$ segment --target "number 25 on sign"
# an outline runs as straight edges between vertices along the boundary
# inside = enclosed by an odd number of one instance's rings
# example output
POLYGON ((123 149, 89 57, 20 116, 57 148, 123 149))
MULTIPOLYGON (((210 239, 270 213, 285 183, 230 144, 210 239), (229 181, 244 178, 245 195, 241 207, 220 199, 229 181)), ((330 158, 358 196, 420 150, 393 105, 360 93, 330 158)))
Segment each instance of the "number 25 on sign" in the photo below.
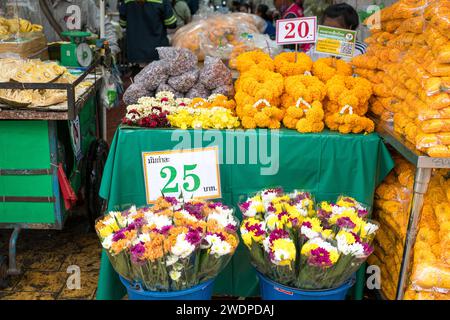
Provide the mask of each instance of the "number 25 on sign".
POLYGON ((217 147, 200 149, 153 152, 143 152, 143 160, 144 174, 147 203, 153 203, 160 195, 177 197, 182 195, 186 200, 194 197, 212 199, 221 197, 220 178, 217 147))
POLYGON ((277 44, 283 45, 288 44, 294 44, 313 43, 316 41, 317 19, 316 17, 304 17, 306 18, 285 19, 281 20, 277 20, 276 25, 276 40, 277 44))

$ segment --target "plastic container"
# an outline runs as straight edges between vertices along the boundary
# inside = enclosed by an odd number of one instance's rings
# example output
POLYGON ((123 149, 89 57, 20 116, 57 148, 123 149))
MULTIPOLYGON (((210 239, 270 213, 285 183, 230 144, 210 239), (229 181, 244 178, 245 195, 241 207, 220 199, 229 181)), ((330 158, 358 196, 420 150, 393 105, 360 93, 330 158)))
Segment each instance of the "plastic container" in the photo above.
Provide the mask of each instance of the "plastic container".
POLYGON ((167 292, 163 292, 149 291, 143 290, 139 284, 132 284, 127 280, 119 276, 121 281, 126 288, 128 293, 128 299, 131 300, 210 300, 212 295, 214 284, 214 279, 208 281, 198 285, 189 289, 177 291, 167 292))
POLYGON ((352 278, 339 287, 334 289, 320 290, 301 290, 279 284, 269 279, 258 272, 257 272, 260 282, 260 286, 261 296, 263 300, 345 300, 348 291, 354 284, 356 281, 352 278))

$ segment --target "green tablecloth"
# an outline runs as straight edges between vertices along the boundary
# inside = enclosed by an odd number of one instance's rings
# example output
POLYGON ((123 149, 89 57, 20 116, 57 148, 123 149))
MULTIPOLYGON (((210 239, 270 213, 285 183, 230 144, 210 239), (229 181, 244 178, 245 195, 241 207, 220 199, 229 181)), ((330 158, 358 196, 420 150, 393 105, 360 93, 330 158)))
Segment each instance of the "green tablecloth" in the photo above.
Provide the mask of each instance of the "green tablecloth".
MULTIPOLYGON (((313 193, 318 201, 335 199, 342 194, 354 197, 360 201, 372 205, 374 190, 394 166, 393 160, 378 134, 362 135, 343 135, 328 131, 318 134, 300 134, 295 131, 282 129, 278 131, 259 130, 246 132, 241 130, 233 131, 203 131, 212 135, 217 134, 225 140, 231 136, 255 136, 259 139, 275 135, 279 140, 279 172, 274 175, 261 175, 261 164, 237 164, 221 164, 220 169, 223 203, 234 206, 246 195, 268 187, 282 186, 287 190, 298 189, 307 190, 313 193)), ((100 195, 108 201, 108 210, 118 209, 132 205, 143 206, 146 202, 142 163, 142 152, 169 150, 180 142, 171 138, 174 133, 178 134, 182 130, 160 129, 142 129, 122 127, 116 131, 104 173, 100 195)), ((254 272, 250 264, 246 249, 240 246, 228 266, 216 281, 215 293, 219 295, 246 296, 258 295, 258 283, 254 272)), ((96 299, 120 299, 125 294, 125 290, 108 260, 107 256, 103 253, 96 299)), ((201 135, 201 131, 183 131, 193 139, 201 135)), ((202 142, 204 147, 216 144, 218 141, 202 142)), ((363 291, 361 281, 359 290, 363 291)), ((236 146, 233 147, 236 155, 236 146)))

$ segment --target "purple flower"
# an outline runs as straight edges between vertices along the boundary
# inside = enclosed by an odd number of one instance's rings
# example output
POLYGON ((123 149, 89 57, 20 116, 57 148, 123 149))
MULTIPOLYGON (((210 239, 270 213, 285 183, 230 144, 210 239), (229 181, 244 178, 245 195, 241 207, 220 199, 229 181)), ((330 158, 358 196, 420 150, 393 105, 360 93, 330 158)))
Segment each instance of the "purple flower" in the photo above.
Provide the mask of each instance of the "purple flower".
POLYGON ((285 211, 282 211, 282 212, 278 214, 278 219, 281 220, 283 216, 287 215, 289 214, 285 211))
POLYGON ((281 188, 275 188, 271 189, 268 189, 262 194, 275 193, 278 195, 282 194, 283 193, 283 189, 281 188))
POLYGON ((174 197, 164 197, 164 200, 168 202, 172 205, 173 205, 173 206, 178 204, 178 200, 174 197))
POLYGON ((312 227, 312 226, 311 222, 307 221, 306 221, 304 222, 303 222, 301 226, 305 226, 311 229, 312 227))
POLYGON ((330 255, 328 251, 325 249, 320 247, 310 251, 310 255, 308 259, 308 263, 311 265, 321 267, 328 267, 332 266, 332 263, 330 259, 330 255))
POLYGON ((273 203, 269 203, 271 204, 268 206, 268 212, 275 212, 276 210, 273 205, 273 203))
POLYGON ((356 233, 352 232, 350 232, 354 237, 356 242, 359 243, 361 243, 361 239, 356 233))
POLYGON ((126 238, 125 233, 125 229, 122 229, 120 230, 112 236, 114 237, 112 239, 113 242, 117 242, 118 241, 126 238))
POLYGON ((325 210, 321 209, 320 208, 317 212, 318 218, 322 220, 328 220, 330 218, 331 214, 332 213, 325 210))
POLYGON ((194 203, 196 204, 190 203, 186 203, 184 206, 184 208, 187 212, 193 216, 198 220, 202 220, 203 218, 203 213, 202 211, 204 204, 200 203, 194 203))
POLYGON ((302 192, 298 194, 297 194, 293 200, 292 199, 291 204, 296 204, 305 199, 311 199, 311 195, 307 192, 302 192))
POLYGON ((143 244, 139 243, 130 248, 131 255, 131 259, 134 263, 138 263, 142 262, 142 258, 145 252, 145 247, 143 244))
POLYGON ((170 225, 168 226, 164 226, 160 229, 154 228, 153 231, 155 231, 163 235, 167 235, 167 234, 170 230, 173 227, 170 225))
POLYGON ((367 257, 368 256, 374 251, 374 248, 367 243, 362 243, 362 245, 364 249, 364 253, 367 257))
POLYGON ((361 218, 363 218, 367 216, 368 212, 366 209, 364 209, 360 210, 362 209, 358 210, 358 216, 361 218))
POLYGON ((215 202, 217 203, 212 203, 208 204, 208 207, 211 209, 216 209, 218 207, 223 207, 224 209, 228 209, 228 207, 224 205, 220 202, 215 202))
POLYGON ((356 227, 356 224, 348 217, 342 217, 338 219, 336 223, 340 228, 343 228, 352 229, 356 227))
POLYGON ((297 226, 299 221, 298 222, 298 218, 289 218, 290 221, 293 227, 296 227, 297 226))
POLYGON ((208 232, 207 235, 215 235, 217 236, 223 241, 226 239, 224 235, 221 233, 214 233, 208 232))
POLYGON ((245 227, 249 232, 253 232, 255 236, 260 236, 265 234, 265 231, 261 229, 261 225, 259 224, 251 225, 250 227, 249 222, 246 222, 245 227))
POLYGON ((245 202, 240 204, 240 208, 242 212, 244 212, 248 211, 249 208, 251 203, 249 202, 251 201, 247 201, 245 202))
POLYGON ((289 233, 286 231, 282 229, 275 229, 270 233, 269 238, 270 243, 278 239, 287 238, 289 237, 289 233))
POLYGON ((235 232, 237 231, 237 227, 231 224, 228 224, 225 228, 226 231, 231 232, 235 232))
POLYGON ((144 225, 145 225, 145 220, 142 218, 138 218, 129 225, 127 229, 129 231, 134 230, 140 228, 144 225))
POLYGON ((186 239, 190 244, 195 246, 199 245, 202 239, 201 234, 201 232, 197 230, 191 230, 193 229, 189 230, 185 237, 186 239))

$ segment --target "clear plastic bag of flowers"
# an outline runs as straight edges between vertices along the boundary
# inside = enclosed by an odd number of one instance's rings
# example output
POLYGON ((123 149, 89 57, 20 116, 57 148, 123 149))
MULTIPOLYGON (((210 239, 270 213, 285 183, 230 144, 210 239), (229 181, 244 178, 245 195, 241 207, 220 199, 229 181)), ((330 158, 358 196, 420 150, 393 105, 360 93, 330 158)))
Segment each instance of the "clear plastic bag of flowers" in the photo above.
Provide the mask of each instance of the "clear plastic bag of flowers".
MULTIPOLYGON (((111 228, 103 230, 108 223, 102 222, 99 226, 98 232, 102 242, 107 235, 113 243, 117 233, 133 232, 133 236, 123 249, 124 254, 123 259, 126 263, 129 273, 124 273, 121 265, 115 268, 117 272, 133 283, 139 283, 144 290, 155 291, 172 291, 190 288, 209 279, 215 278, 226 265, 234 253, 238 244, 238 238, 236 234, 238 223, 233 214, 233 210, 219 203, 208 202, 193 199, 185 201, 171 197, 160 197, 153 206, 138 209, 132 207, 133 214, 116 213, 124 219, 123 230, 114 226, 112 233, 108 234, 111 228)), ((113 248, 115 244, 106 247, 113 248)), ((111 260, 114 265, 117 261, 111 260)))
POLYGON ((301 247, 299 275, 297 281, 296 286, 303 289, 327 289, 339 287, 352 276, 366 260, 373 251, 372 243, 379 226, 377 222, 368 219, 369 208, 352 198, 345 196, 340 196, 335 203, 321 202, 317 209, 317 217, 313 218, 307 226, 304 221, 300 230, 300 235, 303 243, 301 247))
POLYGON ((137 238, 137 231, 133 223, 133 219, 137 214, 137 210, 135 206, 133 206, 129 209, 122 212, 116 211, 112 211, 96 220, 95 228, 102 245, 105 250, 112 265, 116 272, 126 279, 132 281, 135 277, 133 268, 131 263, 129 250, 137 238))
POLYGON ((307 192, 295 191, 291 193, 284 193, 281 188, 264 190, 249 198, 239 205, 244 218, 241 227, 241 235, 244 243, 249 249, 252 262, 258 271, 275 281, 282 284, 302 289, 329 289, 340 285, 351 277, 372 252, 371 243, 378 228, 377 224, 368 220, 366 209, 357 201, 348 197, 339 198, 335 204, 324 202, 320 203, 316 210, 313 196, 307 192), (352 206, 348 205, 352 200, 352 206))
POLYGON ((281 284, 290 285, 295 282, 297 271, 296 263, 299 250, 299 242, 298 229, 303 220, 313 214, 315 210, 314 199, 310 193, 296 190, 290 193, 284 193, 281 188, 271 188, 257 193, 239 204, 243 217, 240 231, 244 243, 249 249, 252 262, 258 271, 281 284))

